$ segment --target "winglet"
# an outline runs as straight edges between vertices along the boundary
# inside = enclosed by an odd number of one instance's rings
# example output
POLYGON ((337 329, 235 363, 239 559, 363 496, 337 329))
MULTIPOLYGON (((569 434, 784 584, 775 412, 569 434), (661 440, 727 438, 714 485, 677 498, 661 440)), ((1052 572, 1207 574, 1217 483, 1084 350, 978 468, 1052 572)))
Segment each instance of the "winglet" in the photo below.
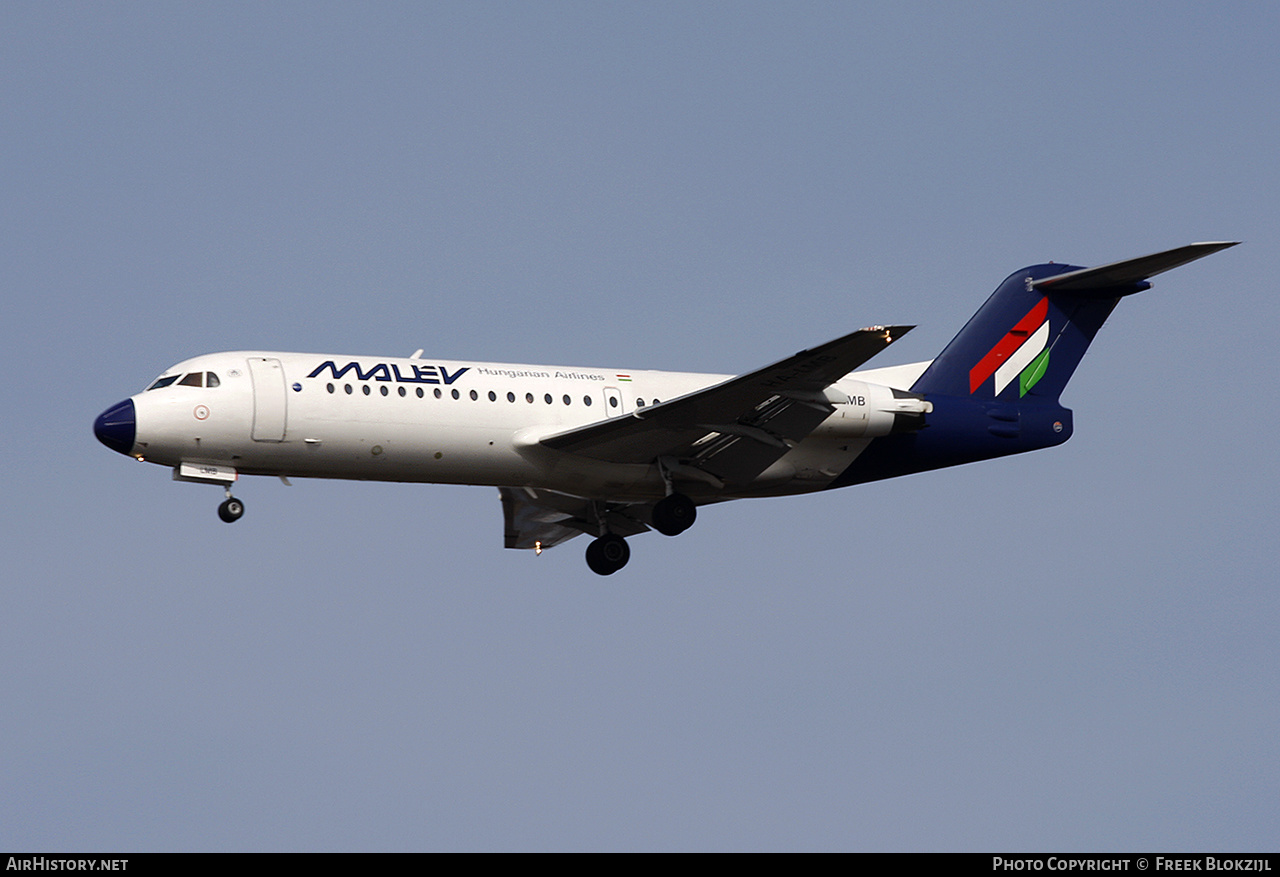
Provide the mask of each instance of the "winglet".
POLYGON ((1145 281, 1151 277, 1233 246, 1240 242, 1202 242, 1102 266, 1071 271, 1029 282, 1029 288, 1047 293, 1058 292, 1089 297, 1105 291, 1106 298, 1130 294, 1149 288, 1145 281))

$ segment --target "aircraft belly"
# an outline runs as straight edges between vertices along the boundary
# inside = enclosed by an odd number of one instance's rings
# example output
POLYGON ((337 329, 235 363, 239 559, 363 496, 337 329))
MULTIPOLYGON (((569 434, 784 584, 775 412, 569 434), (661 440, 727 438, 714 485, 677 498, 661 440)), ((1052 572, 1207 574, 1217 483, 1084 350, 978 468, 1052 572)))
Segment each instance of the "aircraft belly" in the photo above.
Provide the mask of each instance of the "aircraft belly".
POLYGON ((623 464, 605 463, 587 458, 579 458, 572 461, 564 462, 550 470, 539 469, 533 479, 525 484, 579 496, 623 502, 652 502, 666 495, 665 485, 656 466, 645 464, 623 464))
POLYGON ((521 484, 536 473, 511 447, 508 432, 490 428, 453 426, 447 430, 426 428, 421 424, 395 423, 351 423, 315 421, 296 434, 301 438, 278 445, 248 447, 240 467, 243 472, 390 481, 496 485, 521 484))

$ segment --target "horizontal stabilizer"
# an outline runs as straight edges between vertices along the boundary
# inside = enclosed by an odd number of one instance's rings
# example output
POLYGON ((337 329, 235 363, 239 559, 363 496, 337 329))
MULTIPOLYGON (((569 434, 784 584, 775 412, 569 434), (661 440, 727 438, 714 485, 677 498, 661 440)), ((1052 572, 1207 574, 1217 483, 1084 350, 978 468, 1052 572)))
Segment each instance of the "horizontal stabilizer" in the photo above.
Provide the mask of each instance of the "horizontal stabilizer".
POLYGON ((1097 267, 1080 269, 1034 281, 1030 284, 1031 288, 1047 293, 1053 292, 1082 295, 1105 290, 1109 297, 1141 291, 1148 288, 1144 283, 1148 278, 1233 246, 1240 242, 1202 242, 1132 259, 1097 267))

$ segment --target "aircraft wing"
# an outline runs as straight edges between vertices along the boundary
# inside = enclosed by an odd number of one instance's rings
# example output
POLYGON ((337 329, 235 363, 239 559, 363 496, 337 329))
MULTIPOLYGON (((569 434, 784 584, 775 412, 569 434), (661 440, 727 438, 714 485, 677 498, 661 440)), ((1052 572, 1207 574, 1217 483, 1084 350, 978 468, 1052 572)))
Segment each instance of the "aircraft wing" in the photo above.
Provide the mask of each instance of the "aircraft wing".
POLYGON ((716 486, 748 483, 812 431, 835 410, 822 391, 910 330, 911 326, 879 326, 858 331, 720 384, 615 418, 543 438, 540 443, 548 448, 611 462, 648 464, 664 458, 680 467, 676 473, 700 478, 716 486))
POLYGON ((506 548, 529 549, 551 547, 583 533, 598 535, 598 518, 603 517, 610 531, 623 536, 631 536, 647 531, 649 527, 625 512, 627 504, 594 502, 588 499, 552 491, 502 487, 500 491, 504 514, 504 544, 506 548))

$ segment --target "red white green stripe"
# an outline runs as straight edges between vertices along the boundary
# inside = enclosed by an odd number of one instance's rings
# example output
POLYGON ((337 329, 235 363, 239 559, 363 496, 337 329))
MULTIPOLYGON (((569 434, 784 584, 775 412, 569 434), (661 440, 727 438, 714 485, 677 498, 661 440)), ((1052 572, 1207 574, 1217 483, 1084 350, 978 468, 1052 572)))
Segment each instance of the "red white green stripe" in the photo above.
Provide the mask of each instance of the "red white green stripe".
POLYGON ((1024 396, 1043 376, 1047 370, 1049 359, 1049 342, 1048 299, 1043 297, 970 371, 970 393, 974 393, 988 378, 995 377, 994 394, 999 395, 1013 380, 1018 379, 1019 397, 1024 396))

